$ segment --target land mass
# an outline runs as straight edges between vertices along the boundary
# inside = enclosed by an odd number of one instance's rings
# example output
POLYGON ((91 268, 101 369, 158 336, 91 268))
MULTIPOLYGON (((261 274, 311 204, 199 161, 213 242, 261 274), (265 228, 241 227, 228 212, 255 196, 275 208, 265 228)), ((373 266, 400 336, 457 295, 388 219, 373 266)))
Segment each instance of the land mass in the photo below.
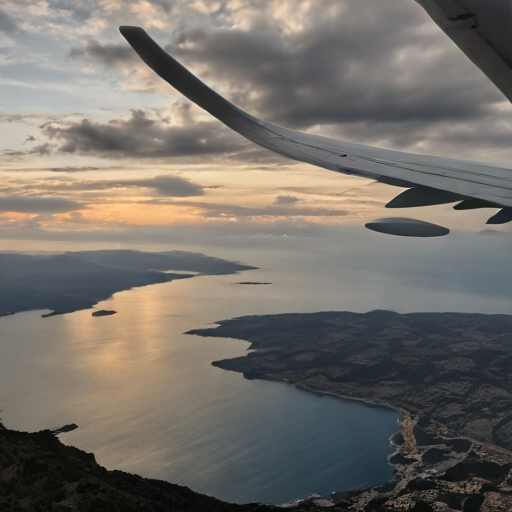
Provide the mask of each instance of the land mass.
POLYGON ((94 455, 70 446, 63 445, 50 430, 33 433, 19 432, 6 429, 0 423, 0 509, 7 511, 51 511, 58 512, 87 511, 93 512, 132 511, 162 512, 166 511, 229 512, 269 511, 274 509, 265 506, 229 504, 208 496, 193 492, 189 488, 158 480, 148 479, 120 471, 108 471, 95 462, 94 455))
MULTIPOLYGON (((252 350, 247 356, 212 363, 221 368, 241 372, 247 377, 284 381, 320 396, 327 394, 361 400, 369 404, 391 407, 401 412, 401 429, 390 440, 396 451, 388 460, 396 469, 393 479, 381 486, 335 493, 328 499, 316 496, 294 502, 296 512, 330 507, 332 511, 493 512, 512 510, 512 463, 511 442, 507 435, 511 408, 512 316, 438 313, 400 315, 390 311, 374 311, 366 314, 335 312, 245 317, 221 322, 218 328, 189 331, 204 336, 237 338, 250 341, 252 350)), ((118 471, 108 471, 97 464, 93 455, 60 443, 55 434, 77 428, 73 423, 56 430, 29 434, 7 430, 0 425, 0 507, 9 510, 93 511, 100 510, 196 511, 269 511, 277 508, 263 505, 233 505, 196 493, 187 488, 118 471)))
POLYGON ((53 311, 50 316, 89 308, 100 301, 108 299, 114 293, 136 287, 192 277, 197 274, 210 275, 230 274, 256 268, 196 253, 176 251, 153 253, 124 250, 108 250, 103 251, 86 251, 47 255, 32 255, 8 252, 0 253, 0 317, 27 310, 48 309, 53 311))
POLYGON ((96 311, 92 312, 92 316, 94 317, 109 316, 116 314, 117 312, 113 310, 98 310, 100 311, 96 311))
POLYGON ((402 414, 401 431, 392 440, 397 452, 389 460, 397 469, 396 478, 383 487, 334 496, 341 510, 446 510, 487 511, 510 510, 512 503, 512 425, 512 316, 450 313, 418 313, 402 315, 391 311, 374 311, 364 314, 345 312, 251 316, 222 321, 218 328, 195 330, 188 333, 204 336, 237 338, 251 342, 250 351, 246 356, 214 362, 216 367, 243 373, 246 378, 284 381, 320 395, 329 394, 393 408, 402 414))

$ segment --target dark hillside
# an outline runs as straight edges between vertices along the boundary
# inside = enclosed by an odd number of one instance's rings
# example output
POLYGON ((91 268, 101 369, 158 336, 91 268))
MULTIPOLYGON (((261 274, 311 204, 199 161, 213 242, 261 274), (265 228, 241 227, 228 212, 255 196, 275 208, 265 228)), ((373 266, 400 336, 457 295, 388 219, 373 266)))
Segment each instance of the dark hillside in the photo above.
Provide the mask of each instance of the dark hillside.
POLYGON ((9 253, 0 253, 0 315, 38 309, 49 309, 61 314, 91 307, 98 302, 109 298, 114 293, 136 287, 191 277, 197 273, 215 275, 228 274, 255 268, 200 254, 178 251, 155 253, 121 250, 80 252, 50 255, 33 255, 9 253))
POLYGON ((196 493, 188 488, 162 481, 149 479, 119 471, 108 471, 96 463, 94 456, 76 448, 64 445, 49 431, 30 433, 7 430, 0 423, 0 511, 70 512, 74 511, 95 512, 137 512, 141 511, 154 512, 174 511, 179 512, 246 512, 257 510, 263 512, 274 510, 270 507, 254 505, 238 505, 226 503, 211 497, 196 493))

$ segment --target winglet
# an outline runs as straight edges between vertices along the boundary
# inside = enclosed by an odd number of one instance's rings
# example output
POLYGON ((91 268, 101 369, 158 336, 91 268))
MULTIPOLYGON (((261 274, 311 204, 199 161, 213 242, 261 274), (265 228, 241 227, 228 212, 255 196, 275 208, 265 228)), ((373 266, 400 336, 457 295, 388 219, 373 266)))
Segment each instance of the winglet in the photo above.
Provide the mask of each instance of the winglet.
POLYGON ((144 29, 134 26, 120 26, 119 31, 139 56, 150 68, 187 98, 232 128, 237 129, 233 124, 237 124, 233 117, 243 116, 254 122, 254 118, 226 100, 206 85, 172 57, 151 38, 144 29))

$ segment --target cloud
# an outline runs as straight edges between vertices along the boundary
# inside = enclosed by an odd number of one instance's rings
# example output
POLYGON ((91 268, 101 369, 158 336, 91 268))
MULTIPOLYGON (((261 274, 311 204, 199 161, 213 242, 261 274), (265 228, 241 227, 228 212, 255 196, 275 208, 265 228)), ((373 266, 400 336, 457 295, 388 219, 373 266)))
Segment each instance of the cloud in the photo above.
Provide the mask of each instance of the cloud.
MULTIPOLYGON (((230 222, 228 227, 225 222, 213 220, 201 225, 173 226, 154 226, 148 225, 142 226, 122 225, 114 227, 87 227, 81 220, 76 218, 76 224, 84 224, 78 228, 72 225, 66 230, 64 225, 56 229, 51 229, 32 224, 24 225, 22 229, 14 229, 8 226, 0 226, 0 239, 10 239, 58 241, 97 241, 109 243, 133 243, 137 244, 152 243, 163 244, 183 243, 188 246, 198 244, 218 245, 224 248, 231 245, 246 244, 262 249, 262 244, 275 242, 278 238, 283 240, 288 248, 292 243, 301 241, 299 237, 307 238, 319 236, 322 232, 322 228, 314 224, 293 219, 274 223, 270 225, 266 222, 256 220, 244 220, 236 223, 230 222)), ((75 219, 70 219, 71 224, 75 224, 75 219)))
POLYGON ((25 196, 12 195, 10 196, 0 196, 0 211, 5 212, 32 213, 50 214, 55 213, 64 213, 83 208, 83 206, 77 202, 62 198, 25 196))
MULTIPOLYGON (((322 9, 309 0, 223 0, 219 1, 149 0, 138 2, 102 0, 30 2, 10 0, 5 10, 24 30, 4 39, 10 46, 0 48, 4 79, 16 79, 25 86, 0 85, 10 108, 0 118, 6 133, 3 160, 26 160, 28 167, 53 173, 50 181, 36 177, 21 184, 8 176, 3 182, 13 185, 1 194, 52 194, 95 206, 84 213, 83 224, 96 217, 99 226, 104 220, 99 211, 109 211, 109 222, 117 222, 129 208, 128 203, 153 198, 155 204, 183 205, 182 217, 207 224, 216 222, 231 226, 254 220, 268 226, 290 217, 298 222, 306 218, 327 225, 348 223, 342 218, 352 207, 358 216, 383 203, 381 199, 372 202, 372 189, 347 196, 342 177, 337 187, 307 174, 307 168, 246 142, 197 108, 181 104, 162 109, 168 98, 155 92, 169 90, 172 99, 178 96, 144 65, 118 33, 118 23, 142 24, 161 45, 213 88, 249 112, 284 125, 345 140, 418 152, 474 159, 511 161, 512 111, 495 87, 474 67, 413 0, 322 0, 322 9), (156 166, 150 176, 178 170, 191 177, 190 171, 218 172, 218 181, 228 182, 220 173, 243 162, 261 162, 268 170, 287 169, 279 176, 262 178, 250 202, 241 201, 239 179, 229 184, 225 191, 209 193, 206 187, 172 174, 144 179, 116 179, 140 176, 140 162, 144 159, 144 167, 156 166), (142 79, 154 80, 154 93, 142 95, 128 90, 126 84, 142 79), (109 173, 96 167, 110 164, 124 173, 109 173), (38 139, 21 145, 28 132, 38 139), (70 175, 90 170, 96 171, 87 176, 70 175), (197 162, 217 164, 188 166, 197 162), (77 109, 84 113, 64 115, 77 109)), ((137 206, 149 218, 160 208, 137 206)))
POLYGON ((291 205, 296 203, 301 200, 300 199, 296 197, 287 195, 278 195, 274 201, 274 205, 281 206, 291 205))
POLYGON ((80 212, 76 211, 72 211, 66 215, 59 216, 59 224, 64 224, 85 225, 92 225, 97 224, 97 221, 86 217, 80 212))
POLYGON ((30 150, 14 150, 8 149, 0 150, 0 160, 14 161, 18 161, 23 160, 23 158, 30 155, 45 156, 50 155, 53 150, 52 144, 48 143, 44 143, 37 146, 30 150))
MULTIPOLYGON (((182 177, 174 175, 162 175, 151 179, 133 180, 125 180, 124 183, 130 185, 155 189, 159 194, 170 197, 185 197, 200 196, 204 194, 204 191, 202 186, 182 177)), ((117 183, 123 184, 122 181, 117 183)))
POLYGON ((0 32, 9 33, 16 32, 19 28, 17 23, 15 19, 10 16, 2 10, 0 10, 0 32))
POLYGON ((244 147, 245 142, 218 123, 193 122, 188 113, 189 105, 175 105, 173 110, 177 111, 181 120, 158 116, 156 112, 148 112, 141 109, 132 110, 129 118, 117 118, 104 123, 94 121, 90 119, 59 124, 55 123, 47 123, 41 127, 45 136, 59 144, 58 150, 62 153, 85 155, 93 155, 105 158, 126 158, 130 157, 147 158, 177 157, 209 155, 238 151, 244 147))
POLYGON ((51 8, 54 13, 64 15, 68 13, 79 22, 82 23, 90 18, 98 8, 97 2, 83 1, 70 2, 66 0, 51 0, 51 8))
POLYGON ((49 143, 44 143, 42 144, 37 146, 28 152, 28 154, 35 154, 43 156, 46 155, 50 155, 52 152, 52 145, 49 143))
POLYGON ((71 173, 89 171, 98 170, 98 168, 97 167, 89 166, 77 167, 71 166, 68 166, 64 167, 56 167, 48 169, 52 172, 61 173, 71 173))
POLYGON ((203 211, 196 214, 205 218, 231 219, 254 218, 277 218, 282 217, 286 218, 301 217, 345 217, 351 213, 345 210, 308 206, 298 207, 280 206, 272 205, 260 207, 247 207, 235 205, 221 204, 206 202, 184 201, 172 202, 155 199, 150 201, 145 201, 146 204, 152 204, 163 205, 168 204, 192 207, 203 211))
POLYGON ((116 180, 86 180, 66 181, 59 183, 46 185, 46 190, 71 192, 72 191, 89 191, 114 189, 135 187, 152 189, 159 195, 170 197, 191 197, 204 195, 204 187, 197 183, 177 175, 162 175, 152 178, 116 180))
MULTIPOLYGON (((512 134, 512 112, 504 107, 503 96, 439 29, 414 1, 390 0, 384 3, 373 0, 324 0, 321 9, 309 1, 280 2, 276 0, 221 2, 213 9, 213 3, 154 0, 136 11, 141 18, 160 12, 165 28, 157 23, 148 29, 151 35, 175 57, 216 90, 247 111, 274 122, 347 140, 423 153, 434 153, 457 157, 465 149, 465 158, 485 159, 498 149, 497 159, 507 160, 510 154, 509 141, 512 134)), ((83 46, 73 46, 70 54, 106 68, 122 68, 120 83, 143 76, 143 89, 147 90, 148 76, 158 79, 140 60, 125 42, 115 43, 92 39, 83 46), (125 65, 136 62, 137 73, 125 65)), ((76 144, 77 133, 61 132, 64 150, 95 153, 90 144, 76 144)), ((92 120, 86 120, 75 131, 100 131, 104 126, 96 126, 92 120)), ((185 154, 172 150, 172 155, 197 154, 203 147, 196 144, 185 154)), ((117 153, 110 149, 101 151, 103 157, 117 153)), ((157 143, 146 154, 156 155, 157 143)), ((196 126, 198 137, 205 134, 196 126)))
POLYGON ((14 161, 22 159, 23 157, 29 153, 28 151, 5 149, 0 151, 0 158, 3 160, 14 161))
POLYGON ((362 0, 356 2, 324 0, 321 10, 312 2, 300 20, 301 24, 288 31, 271 16, 264 16, 263 7, 245 15, 248 29, 207 25, 186 27, 167 48, 173 56, 186 63, 201 66, 201 77, 207 77, 209 83, 220 84, 222 89, 241 106, 278 122, 302 128, 322 124, 365 122, 397 123, 420 119, 425 123, 446 120, 476 119, 490 113, 492 105, 502 100, 501 94, 491 86, 478 70, 474 69, 447 38, 440 37, 432 21, 416 3, 405 7, 403 0, 389 0, 385 2, 362 0))
POLYGON ((132 48, 127 45, 107 44, 103 45, 96 40, 91 39, 82 47, 72 47, 69 53, 69 57, 74 58, 83 57, 97 63, 99 63, 107 67, 115 66, 125 64, 129 62, 137 62, 138 58, 132 48))
POLYGON ((148 0, 151 4, 159 6, 165 13, 169 14, 173 9, 173 8, 177 3, 170 0, 148 0))

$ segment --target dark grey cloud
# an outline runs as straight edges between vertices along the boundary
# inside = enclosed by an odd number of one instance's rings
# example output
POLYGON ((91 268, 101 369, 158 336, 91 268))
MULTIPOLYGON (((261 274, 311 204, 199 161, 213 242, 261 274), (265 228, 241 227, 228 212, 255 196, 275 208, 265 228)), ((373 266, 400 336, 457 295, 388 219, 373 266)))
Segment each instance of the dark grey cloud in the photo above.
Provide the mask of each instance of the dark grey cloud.
POLYGON ((50 214, 53 213, 64 213, 84 208, 79 203, 64 198, 11 195, 9 196, 0 196, 0 211, 5 212, 32 213, 50 214))
POLYGON ((243 139, 217 123, 193 122, 188 117, 188 105, 179 105, 175 107, 183 113, 180 124, 173 124, 169 118, 162 118, 142 110, 132 110, 131 115, 128 119, 114 119, 106 123, 96 122, 89 119, 65 124, 47 123, 41 127, 45 136, 59 144, 58 150, 63 153, 100 156, 106 158, 134 157, 145 158, 178 157, 217 154, 238 151, 247 146, 243 139))
POLYGON ((151 188, 156 190, 159 194, 170 197, 185 197, 200 196, 204 194, 203 186, 179 176, 173 175, 162 175, 151 179, 146 179, 125 181, 125 183, 130 183, 135 186, 151 188))
POLYGON ((83 47, 72 47, 69 53, 69 57, 74 58, 82 57, 103 65, 107 67, 115 66, 125 64, 128 62, 136 62, 138 58, 132 48, 126 45, 114 44, 109 44, 103 45, 96 40, 90 39, 83 47))
POLYGON ((28 154, 33 154, 42 155, 42 156, 51 154, 53 149, 51 144, 49 143, 44 143, 42 144, 37 146, 28 152, 28 154))
MULTIPOLYGON (((241 2, 244 10, 243 24, 233 27, 230 8, 226 2, 220 2, 219 14, 197 16, 190 14, 194 9, 180 1, 152 0, 153 5, 162 7, 162 13, 188 11, 186 19, 180 19, 170 30, 148 29, 151 35, 181 62, 192 69, 203 80, 245 110, 277 123, 304 130, 311 130, 337 138, 412 151, 458 156, 461 147, 470 146, 474 151, 465 158, 480 159, 475 144, 488 154, 496 149, 506 157, 512 132, 512 109, 508 112, 495 108, 504 97, 442 32, 414 0, 390 0, 383 2, 372 0, 323 0, 321 9, 314 3, 299 17, 291 28, 274 15, 278 2, 266 0, 257 3, 241 2)), ((117 44, 91 40, 83 46, 73 48, 70 54, 109 68, 124 67, 129 63, 142 62, 121 38, 117 44)), ((77 143, 78 132, 98 130, 102 127, 88 125, 86 120, 74 132, 60 132, 63 151, 101 152, 103 156, 123 153, 109 148, 101 148, 80 136, 83 144, 77 143)), ((179 129, 185 138, 189 135, 190 152, 180 153, 174 146, 172 155, 197 154, 205 147, 196 143, 204 131, 190 127, 179 129)), ((213 133, 214 145, 220 148, 217 136, 213 133)), ((148 148, 147 156, 158 153, 148 148)), ((136 144, 139 154, 146 153, 136 144)), ((161 149, 157 143, 152 149, 161 149)))
MULTIPOLYGON (((348 123, 360 121, 400 122, 420 119, 425 122, 450 119, 473 119, 489 112, 490 105, 502 98, 500 94, 445 36, 423 28, 433 26, 433 22, 415 2, 362 0, 356 2, 345 0, 324 0, 321 9, 312 4, 299 30, 287 31, 270 16, 263 16, 264 5, 255 7, 249 30, 204 24, 184 27, 165 48, 174 56, 186 64, 200 66, 202 78, 212 85, 222 84, 227 95, 241 106, 276 121, 303 128, 317 124, 348 123)), ((70 56, 84 57, 108 67, 141 61, 126 43, 104 44, 90 39, 83 48, 72 48, 70 56)), ((161 42, 157 34, 151 33, 161 42)))
POLYGON ((0 32, 11 33, 15 32, 19 29, 18 24, 15 19, 10 16, 2 10, 0 8, 0 32))
POLYGON ((287 195, 278 195, 274 201, 274 205, 280 206, 284 206, 291 205, 296 203, 301 200, 300 199, 296 197, 287 195))
POLYGON ((89 171, 98 170, 98 168, 97 167, 89 166, 77 167, 71 166, 68 166, 64 167, 56 167, 48 169, 52 172, 61 173, 71 173, 89 171))
POLYGON ((8 149, 0 150, 0 159, 13 160, 22 160, 25 156, 30 155, 36 155, 43 156, 50 155, 53 150, 53 145, 47 142, 34 147, 30 150, 14 150, 8 149))
POLYGON ((446 37, 426 28, 434 27, 433 22, 415 2, 400 0, 377 2, 373 0, 348 1, 326 0, 320 9, 313 3, 301 29, 284 32, 271 17, 260 16, 250 30, 223 28, 205 25, 185 28, 176 40, 167 46, 170 53, 186 64, 198 64, 207 69, 201 76, 211 83, 230 84, 229 96, 242 106, 276 121, 299 127, 306 127, 318 124, 383 121, 393 123, 420 119, 424 122, 457 119, 475 119, 489 112, 492 104, 501 99, 501 95, 446 37))

